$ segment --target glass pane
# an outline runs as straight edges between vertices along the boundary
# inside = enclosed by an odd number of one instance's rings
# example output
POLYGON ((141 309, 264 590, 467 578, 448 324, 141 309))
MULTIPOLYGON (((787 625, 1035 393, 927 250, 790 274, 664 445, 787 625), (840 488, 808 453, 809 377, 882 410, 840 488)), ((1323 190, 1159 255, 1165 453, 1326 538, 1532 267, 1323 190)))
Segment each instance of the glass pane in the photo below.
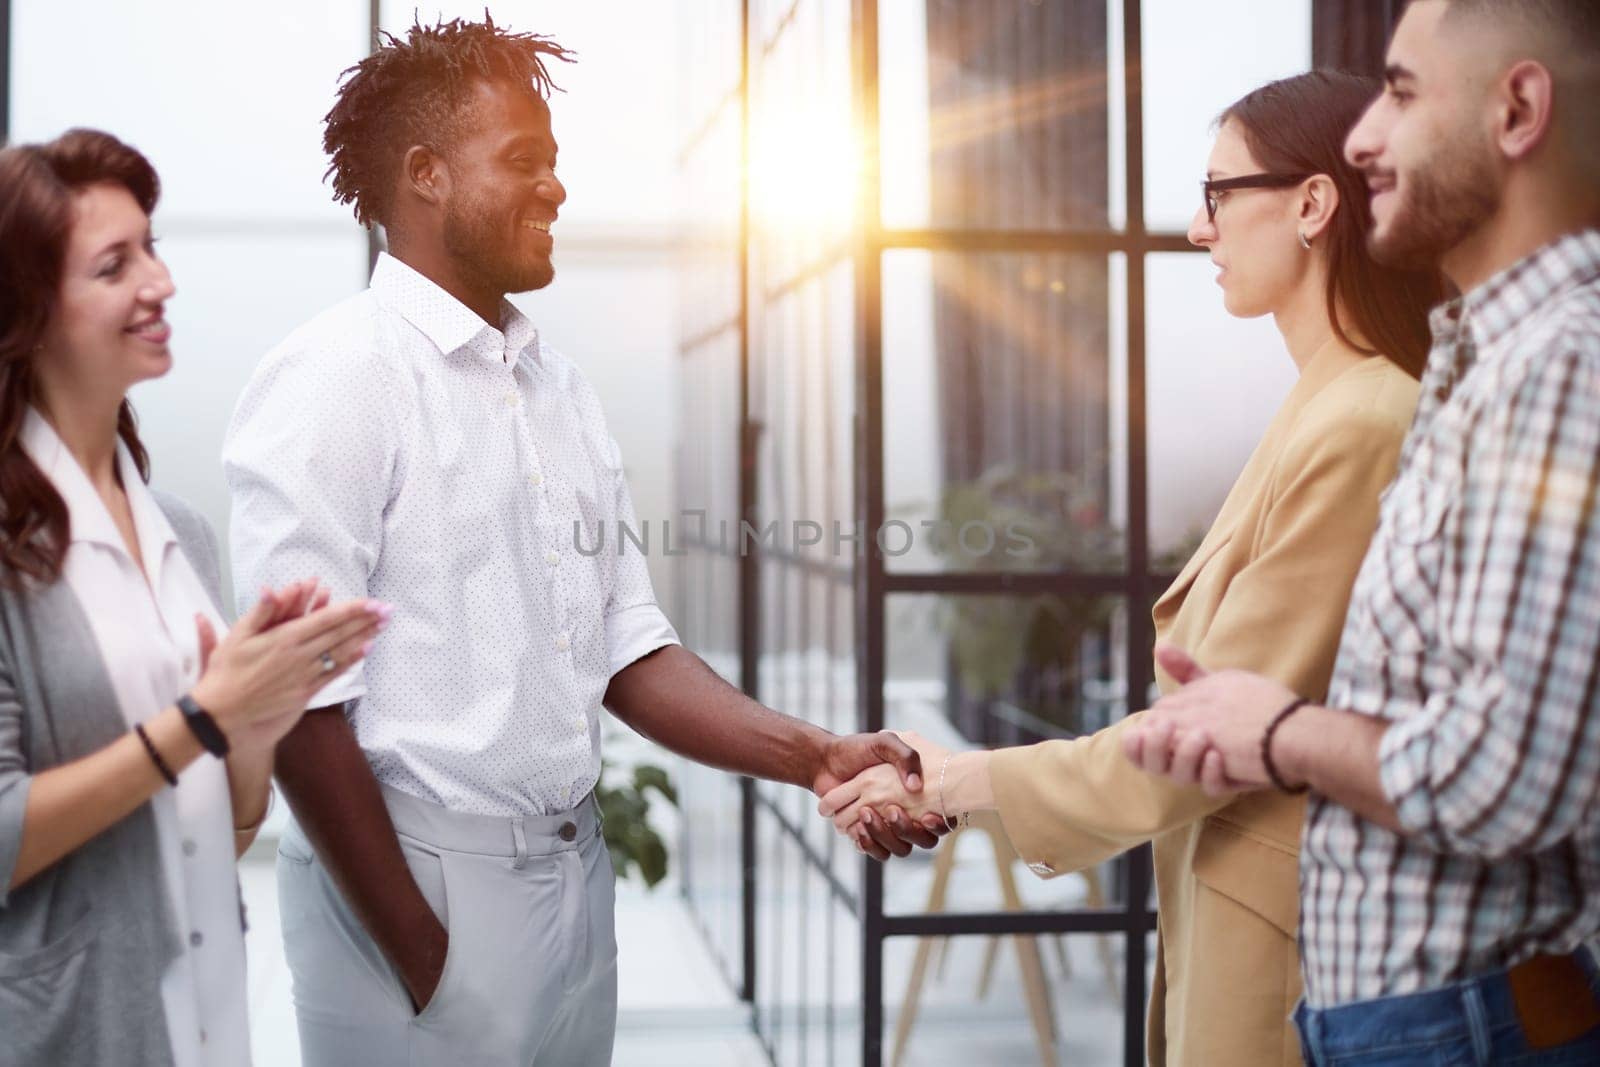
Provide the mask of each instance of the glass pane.
POLYGON ((1214 121, 1223 109, 1249 91, 1269 81, 1309 70, 1311 54, 1311 0, 1212 0, 1203 4, 1187 0, 1142 0, 1144 190, 1146 225, 1151 231, 1185 231, 1199 205, 1199 185, 1212 142, 1214 121))
MULTIPOLYGON (((823 871, 811 863, 780 820, 762 807, 756 821, 758 860, 756 869, 758 977, 756 1011, 761 1033, 773 1044, 778 1064, 820 1064, 830 1062, 830 1051, 844 1064, 859 1058, 860 924, 851 904, 834 893, 823 871)), ((849 866, 861 866, 851 853, 849 866)))
POLYGON ((879 5, 879 83, 883 225, 887 227, 972 227, 998 229, 1105 228, 1110 206, 1109 128, 1107 90, 1108 20, 1104 0, 1053 0, 978 4, 965 0, 926 0, 879 5))
MULTIPOLYGON (((1123 1061, 1123 935, 1081 934, 1002 936, 967 935, 943 938, 892 938, 884 944, 884 1044, 886 1061, 964 1067, 973 1064, 1111 1064, 1123 1061)), ((1141 1013, 1142 1004, 1127 1010, 1141 1013)))
POLYGON ((1215 268, 1203 254, 1170 253, 1147 256, 1147 386, 1149 529, 1153 569, 1176 571, 1192 553, 1298 373, 1270 319, 1241 320, 1228 316, 1214 282, 1215 268))
MULTIPOLYGON (((995 748, 1092 733, 1121 718, 1125 711, 1127 618, 1120 597, 893 595, 886 606, 887 664, 884 692, 886 725, 893 730, 913 730, 951 749, 995 748)), ((1017 858, 996 815, 989 812, 932 853, 922 852, 890 864, 885 872, 885 912, 890 914, 1008 910, 1055 911, 1114 906, 1122 899, 1120 860, 1050 880, 1037 879, 1017 858)))
POLYGON ((745 541, 758 542, 765 560, 790 560, 807 567, 847 576, 857 548, 854 538, 852 484, 854 401, 851 266, 846 262, 790 288, 756 309, 752 383, 754 415, 760 428, 758 443, 758 521, 745 541))
POLYGON ((684 158, 679 180, 682 191, 684 233, 678 244, 680 337, 686 342, 701 339, 711 331, 734 325, 739 313, 739 131, 737 110, 720 109, 684 158))
POLYGON ((883 255, 884 445, 886 525, 879 539, 889 570, 1115 572, 1124 560, 1125 411, 1123 262, 1120 257, 1016 254, 965 254, 896 250, 883 255))
POLYGON ((784 1, 769 46, 752 55, 750 93, 750 153, 747 190, 754 243, 752 258, 758 290, 770 291, 818 272, 849 253, 849 236, 857 214, 862 152, 856 132, 852 99, 850 5, 816 0, 784 1))

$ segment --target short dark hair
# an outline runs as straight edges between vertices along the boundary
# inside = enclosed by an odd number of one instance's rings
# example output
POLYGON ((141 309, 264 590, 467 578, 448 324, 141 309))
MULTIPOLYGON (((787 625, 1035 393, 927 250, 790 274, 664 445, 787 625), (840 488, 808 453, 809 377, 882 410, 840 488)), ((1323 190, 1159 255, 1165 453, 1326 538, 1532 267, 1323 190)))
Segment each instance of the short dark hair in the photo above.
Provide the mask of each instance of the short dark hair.
POLYGON ((1555 39, 1570 43, 1579 50, 1600 51, 1600 5, 1593 0, 1447 0, 1449 10, 1447 17, 1468 16, 1484 16, 1504 22, 1511 21, 1547 31, 1555 39))
MULTIPOLYGON (((91 186, 107 182, 126 188, 147 216, 154 210, 161 190, 155 169, 139 151, 103 131, 76 128, 47 143, 12 146, 0 151, 0 586, 20 588, 24 577, 49 585, 59 578, 70 541, 70 516, 64 500, 23 449, 19 435, 29 406, 34 401, 34 361, 41 343, 58 310, 66 255, 74 218, 73 196, 91 186)), ((118 431, 146 482, 149 477, 149 458, 139 439, 133 408, 125 398, 118 412, 118 431)))
POLYGON ((1439 272, 1407 270, 1377 264, 1367 247, 1367 238, 1373 222, 1365 176, 1346 160, 1343 147, 1348 134, 1383 87, 1377 79, 1339 71, 1319 70, 1272 82, 1253 91, 1225 109, 1218 123, 1236 122, 1254 159, 1268 172, 1328 175, 1339 193, 1339 206, 1325 236, 1328 250, 1327 309, 1335 332, 1347 345, 1362 347, 1347 335, 1338 311, 1371 348, 1364 351, 1385 356, 1415 378, 1420 376, 1430 348, 1429 309, 1445 296, 1439 272))
POLYGON ((1600 179, 1600 0, 1447 0, 1446 23, 1475 20, 1498 30, 1519 29, 1530 31, 1531 51, 1527 58, 1542 62, 1557 84, 1560 100, 1558 113, 1580 166, 1590 178, 1600 179))
POLYGON ((461 128, 462 113, 476 81, 501 81, 516 86, 541 103, 556 89, 544 61, 546 56, 570 62, 573 54, 545 36, 511 32, 495 24, 486 10, 482 23, 455 19, 430 26, 415 23, 403 39, 381 32, 379 46, 369 56, 342 72, 335 105, 326 116, 323 146, 331 161, 328 170, 336 202, 354 205, 356 219, 365 226, 388 221, 393 191, 405 153, 418 144, 447 152, 461 128))

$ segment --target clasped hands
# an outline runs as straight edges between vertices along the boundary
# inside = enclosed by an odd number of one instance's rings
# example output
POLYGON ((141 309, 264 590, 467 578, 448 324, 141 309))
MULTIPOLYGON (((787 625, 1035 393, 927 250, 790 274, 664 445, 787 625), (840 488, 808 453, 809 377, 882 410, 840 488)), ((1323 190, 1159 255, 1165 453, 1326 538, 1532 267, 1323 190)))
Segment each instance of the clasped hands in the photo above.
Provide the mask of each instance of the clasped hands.
MULTIPOLYGON (((1218 796, 1272 787, 1262 756, 1262 736, 1274 716, 1296 698, 1294 692, 1269 679, 1236 669, 1207 673, 1184 650, 1163 643, 1155 648, 1157 662, 1183 687, 1158 700, 1122 733, 1123 754, 1140 769, 1218 796)), ((907 773, 908 761, 887 759, 862 766, 855 774, 818 779, 819 814, 832 819, 840 833, 852 839, 861 851, 878 859, 908 854, 912 844, 928 848, 966 813, 995 807, 987 750, 954 753, 914 733, 885 734, 870 737, 895 738, 915 752, 923 777, 907 773)))
POLYGON ((820 788, 819 815, 832 819, 839 832, 852 840, 861 852, 878 859, 909 854, 910 846, 895 838, 903 838, 926 848, 955 826, 959 813, 994 805, 988 787, 987 752, 955 753, 913 732, 888 733, 915 753, 923 776, 908 778, 891 763, 884 762, 865 767, 851 777, 841 777, 826 789, 820 788), (907 838, 908 832, 927 835, 927 841, 907 838))

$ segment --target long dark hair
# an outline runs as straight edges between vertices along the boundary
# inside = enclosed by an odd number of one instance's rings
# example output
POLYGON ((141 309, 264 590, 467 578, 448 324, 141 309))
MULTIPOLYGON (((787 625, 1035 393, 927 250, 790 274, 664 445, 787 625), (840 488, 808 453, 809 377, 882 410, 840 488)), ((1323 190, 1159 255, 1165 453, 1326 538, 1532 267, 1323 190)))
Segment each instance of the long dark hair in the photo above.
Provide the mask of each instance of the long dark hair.
MULTIPOLYGON (((104 132, 75 128, 48 143, 0 149, 0 585, 19 590, 27 578, 47 585, 59 579, 70 540, 69 514, 64 500, 24 450, 19 436, 35 392, 34 363, 44 337, 58 309, 66 252, 73 219, 73 193, 91 185, 108 181, 125 187, 148 215, 159 198, 159 180, 150 162, 138 151, 104 132)), ((149 456, 139 439, 134 411, 125 398, 118 412, 118 434, 128 448, 144 481, 149 481, 149 456)))
POLYGON ((1323 237, 1328 249, 1327 308, 1336 336, 1359 351, 1388 358, 1413 377, 1419 378, 1431 344, 1427 312, 1446 295, 1442 275, 1436 271, 1401 270, 1376 263, 1366 247, 1373 219, 1364 175, 1345 160, 1343 148, 1347 135, 1382 88, 1379 80, 1345 72, 1320 70, 1272 82, 1248 94, 1222 112, 1218 124, 1237 123, 1255 160, 1268 172, 1326 174, 1339 193, 1339 207, 1323 237), (1348 324, 1365 343, 1356 343, 1345 329, 1348 324))

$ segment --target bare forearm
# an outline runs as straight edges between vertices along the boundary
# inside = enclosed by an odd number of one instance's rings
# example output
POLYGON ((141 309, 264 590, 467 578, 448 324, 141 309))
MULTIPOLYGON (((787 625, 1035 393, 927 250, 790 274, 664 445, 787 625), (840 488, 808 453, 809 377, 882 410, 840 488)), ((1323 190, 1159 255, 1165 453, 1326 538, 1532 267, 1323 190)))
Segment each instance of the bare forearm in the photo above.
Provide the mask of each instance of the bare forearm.
POLYGON ((834 736, 820 728, 765 707, 722 679, 694 654, 676 645, 665 647, 631 664, 612 679, 604 704, 632 729, 681 755, 721 769, 809 788, 816 780, 824 745, 834 736))
POLYGON ((984 750, 952 754, 946 767, 935 766, 925 768, 929 784, 925 792, 935 805, 939 803, 941 787, 940 777, 943 773, 942 796, 946 814, 952 816, 959 812, 992 810, 997 806, 990 773, 992 752, 984 750))
POLYGON ((272 773, 273 753, 269 752, 247 754, 233 753, 227 757, 227 766, 236 857, 242 856, 258 834, 268 806, 272 773), (252 828, 243 832, 239 831, 240 826, 252 828))
POLYGON ((1388 724, 1370 716, 1310 705, 1292 715, 1275 733, 1272 745, 1273 759, 1289 782, 1306 782, 1313 791, 1331 799, 1369 821, 1398 832, 1400 828, 1394 808, 1383 791, 1379 775, 1379 746, 1388 724))
MULTIPOLYGON (((363 926, 409 984, 419 969, 437 974, 442 967, 445 931, 417 886, 403 855, 379 786, 340 708, 310 710, 278 746, 275 770, 285 797, 311 845, 363 926)), ((433 991, 411 989, 420 1006, 433 991)))
MULTIPOLYGON (((10 885, 13 890, 136 810, 167 785, 139 738, 132 731, 94 754, 35 775, 30 783, 20 846, 10 885)), ((166 709, 144 724, 145 732, 174 775, 205 753, 175 706, 166 709)))

